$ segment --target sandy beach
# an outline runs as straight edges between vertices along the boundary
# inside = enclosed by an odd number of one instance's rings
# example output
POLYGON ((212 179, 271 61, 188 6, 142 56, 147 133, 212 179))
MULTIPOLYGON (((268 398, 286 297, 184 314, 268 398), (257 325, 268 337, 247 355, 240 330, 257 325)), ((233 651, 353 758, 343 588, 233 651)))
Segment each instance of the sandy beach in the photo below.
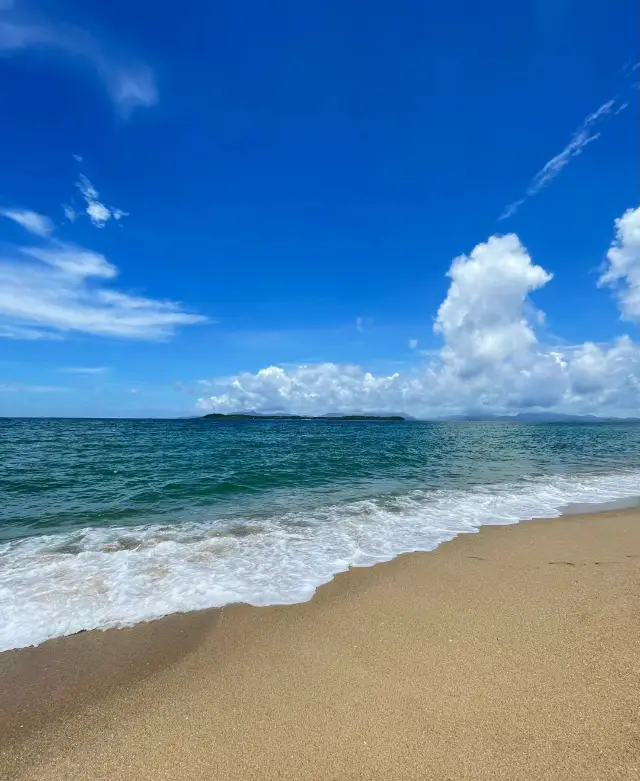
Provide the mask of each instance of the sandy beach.
POLYGON ((0 774, 3 779, 171 780, 336 779, 531 780, 640 779, 640 512, 634 509, 481 529, 479 534, 462 536, 431 553, 411 554, 372 568, 352 570, 319 589, 311 603, 258 609, 242 605, 173 617, 132 629, 85 633, 0 655, 0 774))

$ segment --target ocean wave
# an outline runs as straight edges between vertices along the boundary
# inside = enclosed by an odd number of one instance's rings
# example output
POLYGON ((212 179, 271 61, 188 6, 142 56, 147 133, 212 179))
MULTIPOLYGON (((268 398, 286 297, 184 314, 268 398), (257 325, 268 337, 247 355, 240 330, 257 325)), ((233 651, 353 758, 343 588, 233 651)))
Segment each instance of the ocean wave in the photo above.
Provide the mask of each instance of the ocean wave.
POLYGON ((294 511, 267 518, 213 519, 175 524, 90 528, 11 541, 0 545, 0 651, 39 644, 48 639, 91 629, 129 626, 170 614, 242 602, 254 605, 289 604, 309 600, 317 587, 351 566, 368 566, 391 559, 401 553, 430 550, 460 534, 475 532, 483 525, 510 524, 526 519, 559 516, 561 508, 571 503, 601 503, 640 494, 640 471, 613 474, 557 476, 455 490, 413 490, 401 495, 388 494, 372 499, 332 504, 310 511, 294 511))

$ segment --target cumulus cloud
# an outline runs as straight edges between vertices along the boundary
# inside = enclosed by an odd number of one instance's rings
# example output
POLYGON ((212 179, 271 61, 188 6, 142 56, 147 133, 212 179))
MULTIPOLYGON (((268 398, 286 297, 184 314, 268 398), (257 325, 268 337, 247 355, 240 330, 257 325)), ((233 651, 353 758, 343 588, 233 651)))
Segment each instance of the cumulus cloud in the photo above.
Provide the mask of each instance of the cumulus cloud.
POLYGON ((454 260, 448 274, 451 284, 446 298, 439 308, 434 329, 444 337, 445 345, 442 354, 443 361, 456 369, 462 377, 473 376, 487 366, 503 360, 519 365, 526 362, 530 351, 537 341, 531 321, 534 310, 524 308, 529 294, 548 283, 552 276, 539 266, 534 265, 515 233, 504 236, 493 236, 486 242, 475 247, 469 256, 460 256, 454 260))
MULTIPOLYGON (((322 414, 328 411, 353 412, 400 412, 427 417, 474 411, 507 413, 527 409, 550 409, 567 412, 597 412, 611 414, 638 414, 640 355, 639 346, 626 336, 609 345, 586 344, 569 347, 548 346, 540 341, 536 328, 543 320, 543 314, 534 307, 529 297, 552 280, 552 274, 536 264, 515 234, 502 236, 495 236, 454 260, 449 271, 450 287, 435 319, 434 331, 443 338, 443 347, 424 362, 408 371, 377 375, 358 366, 329 363, 291 367, 271 366, 258 371, 210 381, 206 394, 198 399, 197 406, 202 412, 227 412, 241 410, 297 412, 303 414, 322 414)), ((624 280, 629 280, 629 251, 635 240, 628 211, 616 224, 617 236, 612 249, 616 263, 625 269, 624 280), (624 264, 617 253, 624 253, 624 264)))
POLYGON ((577 348, 571 356, 570 369, 573 393, 589 400, 594 409, 611 406, 631 410, 638 402, 639 397, 640 359, 640 349, 628 336, 623 336, 610 345, 599 345, 592 343, 587 343, 577 348))
POLYGON ((525 195, 507 206, 498 219, 502 220, 507 219, 513 215, 525 201, 534 196, 553 180, 569 163, 572 159, 580 154, 591 143, 600 137, 600 132, 594 132, 595 126, 615 109, 614 115, 618 114, 626 108, 628 104, 624 103, 618 104, 617 99, 611 99, 602 104, 596 111, 584 118, 580 125, 574 132, 570 140, 562 150, 548 161, 544 165, 534 176, 525 191, 525 195))
POLYGON ((616 220, 616 232, 614 240, 607 254, 607 267, 599 280, 599 285, 612 287, 615 291, 623 319, 633 321, 640 321, 640 207, 627 210, 623 216, 616 220))
POLYGON ((222 394, 199 400, 199 407, 219 411, 241 408, 263 410, 293 409, 303 413, 315 411, 322 407, 329 409, 343 409, 352 405, 355 400, 369 401, 374 405, 385 402, 397 382, 399 375, 395 374, 388 377, 376 377, 357 366, 340 365, 326 363, 308 366, 302 366, 287 370, 274 366, 262 369, 255 374, 245 373, 229 380, 222 394))
POLYGON ((107 51, 103 45, 84 30, 74 27, 58 25, 45 21, 34 23, 26 19, 19 11, 9 12, 8 18, 0 19, 0 52, 15 54, 25 50, 40 49, 67 56, 74 62, 83 63, 93 69, 102 81, 117 111, 126 119, 137 107, 150 107, 158 101, 158 92, 152 71, 144 65, 107 51))
POLYGON ((35 235, 42 237, 47 237, 54 231, 54 225, 50 219, 33 211, 21 209, 0 209, 0 215, 11 220, 35 235))

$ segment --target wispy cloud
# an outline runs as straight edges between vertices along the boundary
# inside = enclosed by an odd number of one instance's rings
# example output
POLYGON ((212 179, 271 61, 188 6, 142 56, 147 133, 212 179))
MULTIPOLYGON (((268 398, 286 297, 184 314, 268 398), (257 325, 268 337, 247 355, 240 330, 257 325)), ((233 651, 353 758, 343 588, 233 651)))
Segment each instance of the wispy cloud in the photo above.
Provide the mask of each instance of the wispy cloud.
POLYGON ((49 219, 33 212, 6 209, 2 213, 42 239, 39 246, 17 246, 0 257, 0 338, 37 340, 42 339, 58 339, 71 332, 132 339, 155 340, 168 338, 181 326, 208 322, 205 316, 187 312, 180 302, 134 295, 107 285, 118 277, 119 269, 102 254, 69 242, 64 242, 49 236, 54 227, 49 219))
POLYGON ((18 248, 15 257, 0 258, 0 326, 16 329, 12 338, 17 338, 21 329, 35 327, 40 332, 44 331, 59 334, 74 332, 123 338, 150 340, 168 338, 180 326, 207 322, 207 317, 186 312, 179 302, 141 297, 103 286, 104 282, 117 276, 119 270, 100 255, 74 245, 59 243, 46 248, 18 248))
MULTIPOLYGON (((108 206, 100 200, 100 194, 97 189, 85 174, 80 174, 75 186, 81 197, 83 202, 79 207, 73 199, 68 203, 62 204, 64 216, 68 222, 75 223, 80 217, 87 217, 93 226, 99 228, 104 228, 110 220, 119 221, 130 214, 116 206, 108 206)), ((83 158, 73 155, 80 163, 83 158)))
POLYGON ((6 18, 0 19, 0 51, 11 54, 30 49, 45 49, 65 55, 92 68, 102 81, 113 103, 120 115, 127 119, 137 107, 150 107, 158 101, 158 92, 152 71, 145 65, 131 61, 106 50, 104 46, 86 31, 75 27, 59 25, 46 21, 30 22, 18 11, 8 9, 6 18))
POLYGON ((545 163, 532 179, 523 196, 507 206, 498 219, 505 220, 515 214, 525 201, 534 196, 553 180, 568 164, 575 157, 582 153, 585 147, 600 137, 600 132, 594 132, 595 126, 606 116, 612 113, 615 107, 615 115, 626 109, 627 104, 617 104, 616 99, 611 99, 602 104, 596 111, 586 117, 574 132, 569 142, 562 151, 545 163))
POLYGON ((53 332, 30 327, 0 324, 0 338, 32 341, 37 340, 59 340, 63 338, 60 334, 53 332))
MULTIPOLYGON (((106 206, 99 198, 99 193, 89 179, 82 173, 76 183, 76 186, 85 202, 84 211, 91 222, 95 227, 102 228, 112 219, 118 221, 124 217, 129 216, 128 213, 119 208, 106 206)), ((73 222, 77 218, 78 212, 71 206, 65 206, 64 209, 66 218, 73 222)))
POLYGON ((54 228, 53 222, 47 217, 39 214, 33 211, 22 209, 0 209, 0 215, 15 222, 22 227, 35 235, 42 237, 47 237, 53 232, 54 228))
POLYGON ((65 217, 69 222, 73 223, 78 219, 78 214, 74 207, 68 204, 63 204, 63 212, 65 217))
POLYGON ((22 253, 51 266, 71 276, 79 278, 98 277, 109 279, 115 277, 118 272, 117 268, 108 262, 106 258, 100 254, 69 243, 54 241, 47 247, 24 247, 20 249, 22 253))

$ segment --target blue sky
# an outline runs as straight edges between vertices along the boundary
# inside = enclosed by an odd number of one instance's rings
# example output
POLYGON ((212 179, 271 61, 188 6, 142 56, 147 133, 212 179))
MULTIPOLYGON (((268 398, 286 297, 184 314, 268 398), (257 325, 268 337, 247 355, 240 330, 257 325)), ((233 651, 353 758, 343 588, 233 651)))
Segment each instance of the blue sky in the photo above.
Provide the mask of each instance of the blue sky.
POLYGON ((627 414, 637 412, 640 371, 636 324, 640 316, 640 244, 638 116, 638 8, 633 0, 570 0, 444 4, 432 2, 223 3, 27 2, 0 2, 0 415, 187 415, 209 410, 394 410, 426 415, 472 410, 549 409, 627 414))

